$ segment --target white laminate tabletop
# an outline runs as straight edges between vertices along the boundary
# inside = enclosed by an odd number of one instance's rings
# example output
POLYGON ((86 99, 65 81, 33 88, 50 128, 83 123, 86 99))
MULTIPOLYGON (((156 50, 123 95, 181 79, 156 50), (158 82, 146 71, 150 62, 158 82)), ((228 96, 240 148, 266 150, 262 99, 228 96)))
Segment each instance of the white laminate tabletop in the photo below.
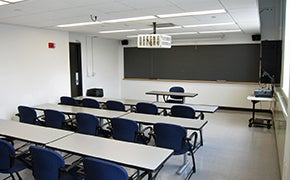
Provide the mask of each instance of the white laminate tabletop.
POLYGON ((135 105, 140 102, 154 103, 153 102, 153 101, 140 100, 134 99, 126 99, 110 98, 97 97, 83 96, 79 96, 74 98, 77 100, 81 100, 85 98, 88 98, 96 100, 99 102, 104 103, 108 101, 108 100, 112 100, 121 102, 125 105, 131 105, 129 106, 135 105))
POLYGON ((70 131, 53 128, 45 127, 23 123, 17 121, 7 120, 0 120, 0 135, 17 139, 29 142, 31 142, 39 144, 44 144, 44 145, 48 143, 56 140, 74 133, 74 132, 70 131))
POLYGON ((48 147, 69 152, 74 153, 81 155, 94 157, 114 162, 122 165, 126 165, 132 167, 136 167, 136 168, 154 172, 156 170, 170 157, 174 150, 172 150, 134 143, 132 143, 110 139, 95 136, 85 135, 76 133, 66 137, 57 141, 51 143, 46 146, 48 147))
POLYGON ((271 97, 262 97, 248 96, 247 99, 253 101, 275 101, 275 98, 271 97))
POLYGON ((198 95, 197 93, 191 93, 181 92, 177 92, 161 91, 148 91, 150 92, 146 92, 145 94, 152 95, 171 95, 175 96, 190 97, 194 97, 198 95))
POLYGON ((167 116, 155 115, 146 114, 138 113, 130 113, 123 116, 121 116, 121 118, 125 118, 141 123, 148 124, 165 123, 178 125, 183 127, 187 129, 191 129, 198 130, 202 129, 207 123, 209 121, 203 120, 197 120, 189 118, 183 118, 167 116))
POLYGON ((117 111, 101 109, 91 108, 89 108, 78 106, 61 105, 57 104, 42 104, 40 105, 34 106, 33 108, 40 110, 51 109, 59 111, 64 113, 71 114, 75 114, 80 112, 84 113, 88 113, 94 115, 98 117, 105 118, 112 118, 121 116, 127 113, 129 112, 127 112, 117 111))
POLYGON ((195 111, 200 112, 204 112, 211 113, 215 112, 218 108, 218 106, 214 105, 210 105, 194 104, 180 104, 172 103, 158 102, 154 102, 155 105, 159 108, 169 109, 174 105, 181 105, 188 106, 192 107, 195 111))

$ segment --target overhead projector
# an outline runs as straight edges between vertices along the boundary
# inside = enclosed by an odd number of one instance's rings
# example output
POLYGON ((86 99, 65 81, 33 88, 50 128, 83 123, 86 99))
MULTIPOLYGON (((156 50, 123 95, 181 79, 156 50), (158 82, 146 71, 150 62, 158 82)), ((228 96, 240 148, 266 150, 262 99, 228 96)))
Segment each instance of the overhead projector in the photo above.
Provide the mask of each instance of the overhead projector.
POLYGON ((171 36, 166 35, 162 34, 140 34, 142 35, 138 35, 137 40, 137 47, 140 48, 171 48, 171 36))

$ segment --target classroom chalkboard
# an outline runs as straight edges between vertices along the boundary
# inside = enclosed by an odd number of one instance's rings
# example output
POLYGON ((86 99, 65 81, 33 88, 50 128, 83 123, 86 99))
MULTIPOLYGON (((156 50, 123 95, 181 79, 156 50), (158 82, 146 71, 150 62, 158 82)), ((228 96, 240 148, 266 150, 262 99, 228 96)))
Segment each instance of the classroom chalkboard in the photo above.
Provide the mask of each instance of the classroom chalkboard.
POLYGON ((124 48, 124 78, 168 79, 175 80, 193 80, 216 81, 243 82, 258 82, 259 78, 260 44, 229 44, 225 45, 202 45, 180 46, 173 46, 169 49, 145 49, 133 47, 128 47, 124 48))

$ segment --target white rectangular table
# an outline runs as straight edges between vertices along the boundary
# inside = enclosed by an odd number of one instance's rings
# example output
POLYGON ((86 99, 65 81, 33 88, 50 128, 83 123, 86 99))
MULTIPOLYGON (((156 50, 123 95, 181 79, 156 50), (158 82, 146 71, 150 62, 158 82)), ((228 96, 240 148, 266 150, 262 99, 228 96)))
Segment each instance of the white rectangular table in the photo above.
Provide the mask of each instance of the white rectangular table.
POLYGON ((213 113, 217 111, 218 107, 219 106, 214 105, 210 105, 194 104, 179 104, 173 103, 157 102, 152 103, 154 104, 159 108, 166 110, 171 109, 172 106, 177 105, 182 105, 192 107, 196 112, 200 112, 201 114, 201 119, 204 119, 204 113, 213 113))
POLYGON ((76 133, 58 140, 54 142, 48 144, 47 147, 76 154, 83 156, 88 156, 97 158, 113 162, 125 166, 134 168, 145 171, 150 174, 156 172, 160 170, 167 159, 172 155, 173 151, 168 149, 161 148, 145 145, 140 144, 121 141, 94 136, 86 135, 76 133))
POLYGON ((194 97, 198 95, 197 93, 191 93, 181 92, 177 92, 161 91, 151 91, 144 93, 150 95, 154 95, 156 96, 156 100, 157 102, 159 101, 159 97, 160 95, 165 96, 173 96, 188 97, 194 97))
POLYGON ((71 114, 73 115, 77 113, 88 113, 96 116, 102 118, 110 118, 119 117, 127 113, 129 112, 127 112, 117 111, 101 109, 91 108, 89 108, 78 106, 61 105, 57 104, 50 104, 46 103, 48 104, 43 104, 35 106, 32 108, 39 110, 51 109, 56 110, 62 112, 66 114, 71 114))
POLYGON ((8 137, 23 141, 28 142, 44 145, 62 138, 72 134, 75 132, 70 131, 53 128, 39 126, 37 125, 33 125, 19 122, 10 120, 0 120, 0 135, 6 137, 8 137))

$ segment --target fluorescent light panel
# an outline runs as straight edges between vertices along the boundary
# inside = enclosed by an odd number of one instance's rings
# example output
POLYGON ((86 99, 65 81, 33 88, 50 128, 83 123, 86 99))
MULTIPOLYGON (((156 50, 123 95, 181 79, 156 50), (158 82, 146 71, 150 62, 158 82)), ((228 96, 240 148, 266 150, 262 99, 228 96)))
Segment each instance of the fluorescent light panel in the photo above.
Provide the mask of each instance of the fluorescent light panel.
POLYGON ((5 5, 9 4, 9 3, 1 1, 0 2, 0 7, 1 5, 5 5))
POLYGON ((3 0, 5 1, 0 0, 0 6, 3 5, 12 4, 18 2, 25 1, 23 0, 3 0))
POLYGON ((197 32, 182 32, 178 33, 165 33, 168 35, 184 35, 197 34, 197 32))
POLYGON ((75 23, 69 24, 57 25, 57 27, 72 27, 81 26, 92 25, 96 24, 100 24, 102 23, 97 21, 95 22, 89 22, 75 23))
POLYGON ((108 33, 116 33, 129 32, 133 32, 137 30, 135 29, 129 29, 125 30, 119 30, 105 31, 100 31, 99 33, 105 34, 108 33))
POLYGON ((189 25, 185 25, 182 27, 187 28, 200 27, 215 26, 231 25, 233 25, 235 24, 235 22, 228 22, 226 23, 218 23, 204 24, 189 25))
POLYGON ((101 21, 103 23, 113 23, 126 22, 135 21, 144 20, 148 20, 155 19, 158 17, 154 16, 143 16, 139 17, 125 18, 120 19, 116 19, 101 21))
POLYGON ((13 3, 24 1, 25 0, 5 0, 6 2, 13 3))
POLYGON ((218 33, 224 33, 237 32, 241 32, 241 30, 239 29, 235 29, 237 30, 227 30, 213 31, 202 31, 198 33, 203 34, 218 33))
POLYGON ((168 18, 177 17, 188 16, 203 15, 214 14, 225 13, 227 12, 223 9, 217 9, 219 10, 215 10, 201 11, 191 12, 179 13, 169 14, 157 15, 157 17, 162 18, 168 18))

